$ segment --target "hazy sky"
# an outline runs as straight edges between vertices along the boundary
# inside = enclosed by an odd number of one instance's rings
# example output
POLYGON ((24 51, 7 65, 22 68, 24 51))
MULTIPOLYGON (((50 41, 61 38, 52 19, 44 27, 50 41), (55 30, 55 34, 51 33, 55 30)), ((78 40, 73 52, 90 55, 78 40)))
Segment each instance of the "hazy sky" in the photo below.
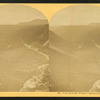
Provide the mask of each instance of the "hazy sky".
POLYGON ((0 8, 0 24, 16 24, 20 22, 24 22, 29 21, 36 19, 46 19, 44 15, 42 13, 35 9, 24 5, 20 5, 12 4, 10 5, 1 5, 0 8))
POLYGON ((51 18, 50 25, 57 25, 55 26, 60 25, 84 25, 92 23, 100 23, 100 7, 92 5, 74 5, 74 6, 63 8, 65 9, 62 9, 59 11, 51 18))

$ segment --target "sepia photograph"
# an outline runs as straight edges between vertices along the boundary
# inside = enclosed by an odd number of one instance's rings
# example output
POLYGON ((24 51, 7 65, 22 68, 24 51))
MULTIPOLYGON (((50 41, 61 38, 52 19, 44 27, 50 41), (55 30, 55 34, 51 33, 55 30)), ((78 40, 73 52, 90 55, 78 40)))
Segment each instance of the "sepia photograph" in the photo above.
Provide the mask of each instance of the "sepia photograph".
POLYGON ((50 21, 50 30, 49 34, 50 44, 50 85, 53 87, 50 87, 50 91, 55 92, 100 92, 100 7, 93 5, 84 5, 80 4, 82 5, 72 5, 72 6, 61 9, 61 10, 54 14, 50 21))
POLYGON ((49 64, 49 51, 48 53, 49 46, 48 48, 49 38, 48 39, 49 32, 48 21, 44 15, 39 11, 31 7, 30 7, 23 5, 19 5, 15 4, 13 5, 1 5, 0 8, 0 92, 38 92, 36 91, 44 92, 48 92, 49 90, 48 68, 49 64))
POLYGON ((100 66, 99 68, 100 62, 100 4, 66 4, 68 3, 63 4, 59 3, 59 4, 44 4, 25 3, 27 4, 21 3, 0 4, 0 96, 29 96, 33 97, 37 96, 48 97, 58 97, 89 96, 87 97, 94 96, 100 96, 100 66))

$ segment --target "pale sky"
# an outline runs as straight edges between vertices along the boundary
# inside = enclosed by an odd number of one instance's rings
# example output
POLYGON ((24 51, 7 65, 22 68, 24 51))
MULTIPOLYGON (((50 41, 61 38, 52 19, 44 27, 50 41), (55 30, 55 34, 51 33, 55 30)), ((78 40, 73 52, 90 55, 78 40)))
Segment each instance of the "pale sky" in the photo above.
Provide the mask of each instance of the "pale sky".
POLYGON ((99 6, 91 5, 84 5, 80 4, 82 5, 76 5, 64 8, 59 11, 51 18, 50 23, 51 26, 66 25, 84 25, 92 23, 100 23, 100 8, 99 6))
POLYGON ((46 17, 39 11, 31 7, 24 5, 20 5, 12 4, 10 5, 0 5, 0 23, 1 25, 10 24, 16 24, 20 22, 25 22, 37 19, 46 19, 46 17))

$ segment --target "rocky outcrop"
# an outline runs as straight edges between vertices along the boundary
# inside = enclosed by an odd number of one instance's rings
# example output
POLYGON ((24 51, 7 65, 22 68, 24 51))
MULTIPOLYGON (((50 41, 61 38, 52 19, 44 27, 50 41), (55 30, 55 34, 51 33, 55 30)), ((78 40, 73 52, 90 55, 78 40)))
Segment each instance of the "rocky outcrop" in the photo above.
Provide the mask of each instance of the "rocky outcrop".
POLYGON ((30 79, 26 81, 22 88, 21 87, 20 92, 49 92, 49 67, 48 69, 49 64, 45 64, 41 66, 39 66, 38 70, 39 68, 39 71, 36 76, 34 76, 30 79))
POLYGON ((93 85, 93 86, 90 90, 90 92, 100 92, 100 80, 97 80, 93 85))

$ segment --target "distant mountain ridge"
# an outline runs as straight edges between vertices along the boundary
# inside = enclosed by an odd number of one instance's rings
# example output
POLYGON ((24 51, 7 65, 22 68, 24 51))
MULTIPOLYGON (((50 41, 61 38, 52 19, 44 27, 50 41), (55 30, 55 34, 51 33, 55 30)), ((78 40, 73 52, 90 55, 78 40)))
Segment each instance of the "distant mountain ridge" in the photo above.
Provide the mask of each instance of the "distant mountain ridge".
POLYGON ((38 19, 34 20, 26 22, 21 22, 15 25, 37 25, 38 24, 39 25, 48 24, 48 21, 44 19, 38 19))
POLYGON ((51 30, 64 39, 71 41, 79 41, 84 38, 86 38, 90 36, 90 38, 92 33, 93 35, 93 32, 91 32, 95 30, 97 33, 96 29, 97 30, 99 31, 100 27, 99 29, 100 25, 100 23, 91 23, 88 25, 76 25, 62 26, 60 26, 56 27, 58 26, 53 27, 55 26, 51 27, 51 30))
POLYGON ((46 20, 36 19, 38 20, 33 20, 29 22, 22 22, 15 25, 0 25, 0 44, 4 43, 3 44, 5 48, 5 45, 11 44, 15 45, 14 44, 16 45, 13 47, 17 47, 22 45, 22 41, 21 43, 20 39, 24 41, 26 43, 30 45, 33 45, 37 47, 41 47, 48 39, 48 34, 49 36, 48 32, 49 30, 48 28, 49 24, 48 26, 48 21, 46 20))
POLYGON ((100 32, 100 23, 92 23, 88 25, 78 26, 80 25, 67 26, 51 27, 50 35, 51 39, 51 44, 54 45, 60 49, 62 49, 66 51, 69 47, 69 51, 74 50, 72 51, 80 49, 82 48, 83 49, 94 47, 95 47, 96 42, 98 46, 100 43, 100 38, 99 40, 100 32), (58 46, 59 44, 59 48, 58 46))

